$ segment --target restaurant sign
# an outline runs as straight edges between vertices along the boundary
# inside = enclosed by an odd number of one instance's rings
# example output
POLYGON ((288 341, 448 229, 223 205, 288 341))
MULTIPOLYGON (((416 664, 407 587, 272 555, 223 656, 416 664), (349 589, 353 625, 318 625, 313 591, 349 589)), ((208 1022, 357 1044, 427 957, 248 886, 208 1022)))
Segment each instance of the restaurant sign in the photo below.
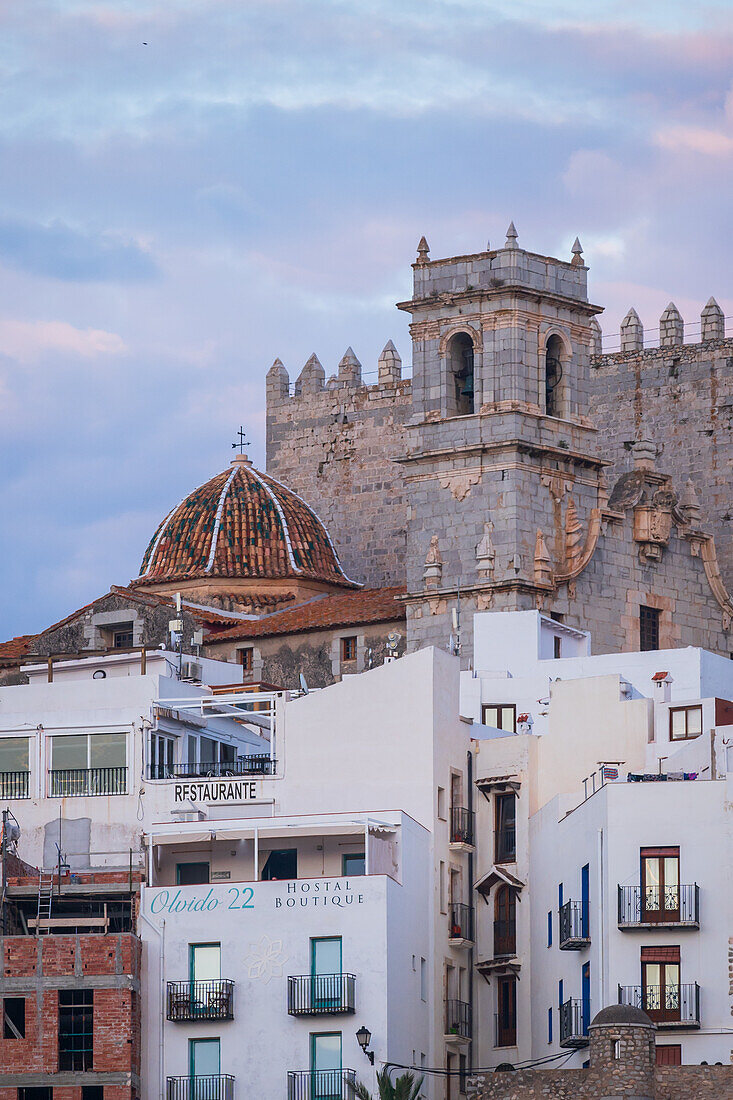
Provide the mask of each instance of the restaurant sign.
POLYGON ((188 802, 195 804, 238 803, 256 801, 261 797, 261 783, 256 780, 228 779, 207 779, 191 781, 174 782, 174 803, 178 804, 188 802))

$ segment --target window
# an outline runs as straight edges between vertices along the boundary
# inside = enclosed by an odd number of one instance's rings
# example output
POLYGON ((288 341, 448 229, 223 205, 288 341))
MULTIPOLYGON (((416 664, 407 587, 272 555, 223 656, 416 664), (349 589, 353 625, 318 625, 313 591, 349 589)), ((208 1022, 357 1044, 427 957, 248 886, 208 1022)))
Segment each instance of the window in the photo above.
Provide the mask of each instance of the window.
POLYGON ((342 872, 343 876, 362 876, 366 873, 365 866, 365 852, 347 853, 342 856, 342 872))
POLYGON ((498 977, 497 982, 497 1047, 516 1046, 516 981, 515 976, 509 977, 498 977))
POLYGON ((173 775, 174 752, 174 738, 152 732, 150 736, 150 778, 155 779, 169 778, 173 775))
POLYGON ((698 738, 702 733, 702 705, 671 708, 669 713, 670 719, 670 740, 682 740, 698 738))
MULTIPOLYGON (((29 742, 27 737, 11 737, 9 738, 0 738, 0 792, 2 792, 2 774, 21 772, 27 773, 29 769, 29 742)), ((6 795, 2 794, 1 797, 12 797, 12 795, 6 795)))
POLYGON ((680 884, 679 847, 669 848, 644 848, 640 850, 641 872, 642 921, 652 923, 674 923, 680 919, 680 884))
POLYGON ((440 820, 446 820, 446 793, 444 788, 439 786, 437 789, 437 815, 440 820))
POLYGON ((210 880, 209 873, 209 862, 184 862, 176 864, 176 885, 183 886, 189 885, 208 884, 210 880))
POLYGON ((495 856, 495 863, 514 862, 516 858, 516 798, 514 793, 495 794, 495 856))
POLYGON ((562 357, 563 347, 562 341, 558 335, 551 335, 547 342, 545 360, 545 407, 546 415, 555 417, 560 415, 559 388, 563 373, 562 357))
POLYGON ((425 958, 421 957, 420 962, 420 992, 422 1002, 427 1002, 427 962, 425 958))
POLYGON ((564 1002, 564 982, 561 978, 558 983, 558 1008, 561 1009, 564 1002))
POLYGON ((548 1044, 552 1044, 553 1040, 553 1011, 551 1006, 547 1011, 547 1024, 548 1040, 548 1044))
POLYGON ((640 651, 646 651, 657 650, 660 648, 659 643, 660 636, 659 631, 661 613, 659 609, 641 605, 639 615, 640 645, 640 651))
POLYGON ((103 734, 88 734, 56 735, 51 737, 51 757, 50 796, 63 797, 78 795, 124 794, 126 790, 126 756, 127 736, 124 732, 103 734))
MULTIPOLYGON (((191 1077, 217 1077, 220 1073, 220 1041, 218 1037, 209 1039, 197 1039, 189 1040, 189 1072, 191 1077)), ((218 1095, 218 1090, 214 1082, 202 1082, 191 1089, 191 1100, 207 1100, 207 1097, 218 1095)))
POLYGON ((253 672, 253 663, 254 651, 252 647, 249 647, 238 650, 239 660, 244 672, 253 672))
POLYGON ((447 416, 471 415, 474 411, 474 346, 470 335, 466 333, 458 333, 450 339, 447 348, 448 386, 447 399, 447 416))
POLYGON ((133 623, 118 624, 112 631, 112 644, 113 648, 118 649, 131 648, 134 644, 133 623))
POLYGON ((552 911, 548 911, 547 916, 547 946, 549 949, 552 945, 553 939, 553 922, 552 911))
POLYGON ((507 885, 503 885, 496 890, 494 905, 494 957, 511 956, 516 953, 516 895, 514 890, 507 885))
POLYGON ((262 881, 297 879, 297 849, 272 850, 268 855, 262 871, 262 881))
POLYGON ((342 1076, 342 1034, 338 1033, 312 1033, 310 1037, 310 1081, 309 1100, 332 1100, 341 1095, 343 1087, 342 1076))
POLYGON ((86 1086, 82 1086, 82 1093, 81 1100, 104 1100, 104 1090, 102 1085, 88 1085, 86 1086))
POLYGON ((484 704, 482 707, 482 724, 500 729, 507 732, 516 732, 516 706, 513 704, 484 704))
POLYGON ((326 1011, 343 1007, 342 968, 342 937, 320 937, 310 939, 311 1008, 326 1011))
POLYGON ((561 638, 557 635, 553 635, 553 658, 561 658, 561 638))
POLYGON ((668 1066, 666 1065, 679 1066, 682 1064, 682 1049, 680 1044, 666 1044, 664 1045, 656 1045, 656 1066, 668 1066))
POLYGON ((357 640, 356 636, 341 637, 341 662, 351 662, 356 660, 357 654, 357 640))
POLYGON ((439 895, 440 909, 441 913, 447 913, 446 898, 446 866, 445 862, 441 860, 439 864, 439 895))
POLYGON ((189 944, 189 977, 191 982, 208 982, 219 981, 221 977, 221 945, 217 943, 189 944))
POLYGON ((85 1071, 93 1069, 93 990, 82 989, 59 990, 58 995, 59 1014, 58 1019, 58 1071, 85 1071))
POLYGON ((654 1022, 676 1021, 680 1019, 681 1006, 680 989, 680 946, 642 948, 641 953, 643 1002, 641 1006, 654 1022))
POLYGON ((17 1089, 17 1100, 53 1100, 53 1087, 22 1087, 17 1089))
POLYGON ((3 1002, 3 1039, 21 1039, 25 1037, 25 997, 4 997, 3 1002))

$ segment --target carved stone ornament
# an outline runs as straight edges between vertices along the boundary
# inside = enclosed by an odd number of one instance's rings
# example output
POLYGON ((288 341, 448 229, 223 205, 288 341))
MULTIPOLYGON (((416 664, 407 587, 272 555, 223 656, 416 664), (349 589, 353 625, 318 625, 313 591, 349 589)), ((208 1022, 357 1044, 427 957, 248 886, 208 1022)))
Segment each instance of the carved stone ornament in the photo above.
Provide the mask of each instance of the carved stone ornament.
POLYGON ((443 562, 439 547, 438 536, 434 534, 431 538, 425 561, 423 576, 425 587, 430 588, 439 588, 442 580, 443 562))
POLYGON ((535 583, 545 586, 553 584, 553 576, 552 561, 542 532, 539 528, 537 531, 534 558, 534 577, 535 583))
POLYGON ((582 525, 579 519, 576 506, 573 498, 569 497, 566 509, 565 524, 565 555, 567 572, 573 572, 583 553, 584 539, 582 525))
POLYGON ((484 526, 484 533, 476 548, 476 557, 478 576, 483 579, 492 580, 494 574, 495 554, 495 550, 492 539, 493 523, 489 519, 484 526))
POLYGON ((541 484, 549 489, 550 494, 555 504, 559 504, 562 500, 566 492, 570 492, 573 487, 573 480, 558 472, 541 475, 541 484))
POLYGON ((676 501, 675 495, 669 490, 659 489, 654 495, 650 504, 638 504, 634 509, 634 524, 633 533, 635 541, 639 544, 639 553, 642 561, 660 561, 664 549, 668 546, 671 534, 673 511, 676 501))
POLYGON ((454 498, 458 501, 463 501, 470 491, 470 489, 481 479, 481 470, 476 471, 456 472, 439 476, 439 480, 442 487, 450 490, 454 498))

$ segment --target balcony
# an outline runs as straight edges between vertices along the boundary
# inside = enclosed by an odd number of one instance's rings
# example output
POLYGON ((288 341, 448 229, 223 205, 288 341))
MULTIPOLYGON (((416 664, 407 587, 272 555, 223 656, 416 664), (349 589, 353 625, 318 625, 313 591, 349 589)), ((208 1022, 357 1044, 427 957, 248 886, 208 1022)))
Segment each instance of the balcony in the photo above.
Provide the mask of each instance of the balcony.
POLYGON ((495 863, 499 864, 516 862, 516 830, 514 822, 495 832, 495 863))
POLYGON ((225 762, 182 763, 169 765, 163 764, 149 764, 147 768, 147 777, 151 780, 163 780, 197 778, 206 778, 248 776, 260 776, 275 775, 277 761, 266 754, 256 754, 254 755, 242 756, 233 761, 225 762))
POLYGON ((339 1070, 309 1070, 288 1072, 288 1100, 354 1100, 356 1083, 356 1072, 350 1069, 339 1070))
POLYGON ((445 1030, 445 1040, 455 1042, 470 1041, 472 1034, 472 1010, 469 1004, 460 1000, 451 999, 446 1001, 445 1030))
POLYGON ((117 795, 127 794, 127 767, 98 767, 100 768, 50 770, 49 775, 49 797, 71 797, 117 795))
POLYGON ((584 1018, 583 1004, 580 999, 570 998, 560 1006, 560 1046, 567 1049, 579 1049, 588 1046, 589 1040, 587 1029, 587 1022, 584 1018))
POLYGON ((307 1016, 353 1014, 355 1010, 355 975, 340 973, 297 976, 288 976, 288 1013, 293 1016, 307 1016))
POLYGON ((450 847, 454 850, 462 850, 473 848, 475 841, 475 812, 463 807, 452 806, 451 810, 450 847))
POLYGON ((27 771, 10 771, 6 772, 0 772, 0 799, 25 799, 29 797, 29 785, 30 773, 27 771))
POLYGON ((699 888, 697 884, 669 886, 661 890, 656 886, 643 889, 639 886, 618 886, 618 926, 620 930, 626 930, 655 927, 660 928, 699 929, 699 888))
POLYGON ((213 1021, 230 1020, 234 1018, 233 1009, 233 996, 234 982, 229 980, 211 980, 207 981, 167 982, 167 1019, 174 1022, 213 1021))
POLYGON ((449 932, 449 940, 454 946, 458 946, 474 942, 473 918, 474 914, 472 907, 463 903, 450 903, 449 912, 450 927, 449 932))
POLYGON ((495 920, 493 927, 493 950, 495 958, 509 958, 516 955, 516 921, 495 920))
POLYGON ((584 950, 590 943, 590 938, 587 907, 581 902, 568 901, 559 909, 559 941, 558 945, 560 950, 584 950))
POLYGON ((697 982, 683 985, 653 986, 618 986, 618 1003, 632 1005, 641 1009, 649 1016, 659 1029, 696 1029, 700 1027, 700 990, 697 982))
POLYGON ((166 1100, 234 1100, 234 1076, 225 1074, 195 1076, 167 1077, 166 1100))

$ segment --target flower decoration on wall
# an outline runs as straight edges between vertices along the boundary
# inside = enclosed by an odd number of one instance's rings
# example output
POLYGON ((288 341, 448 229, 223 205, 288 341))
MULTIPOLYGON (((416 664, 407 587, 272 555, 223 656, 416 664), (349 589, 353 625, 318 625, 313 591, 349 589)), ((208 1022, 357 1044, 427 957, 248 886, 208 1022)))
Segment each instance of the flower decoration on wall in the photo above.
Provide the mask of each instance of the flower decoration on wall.
POLYGON ((282 940, 273 940, 266 934, 255 944, 250 944, 250 949, 244 960, 249 978, 254 979, 261 979, 267 984, 274 978, 282 976, 287 957, 284 953, 282 940))

